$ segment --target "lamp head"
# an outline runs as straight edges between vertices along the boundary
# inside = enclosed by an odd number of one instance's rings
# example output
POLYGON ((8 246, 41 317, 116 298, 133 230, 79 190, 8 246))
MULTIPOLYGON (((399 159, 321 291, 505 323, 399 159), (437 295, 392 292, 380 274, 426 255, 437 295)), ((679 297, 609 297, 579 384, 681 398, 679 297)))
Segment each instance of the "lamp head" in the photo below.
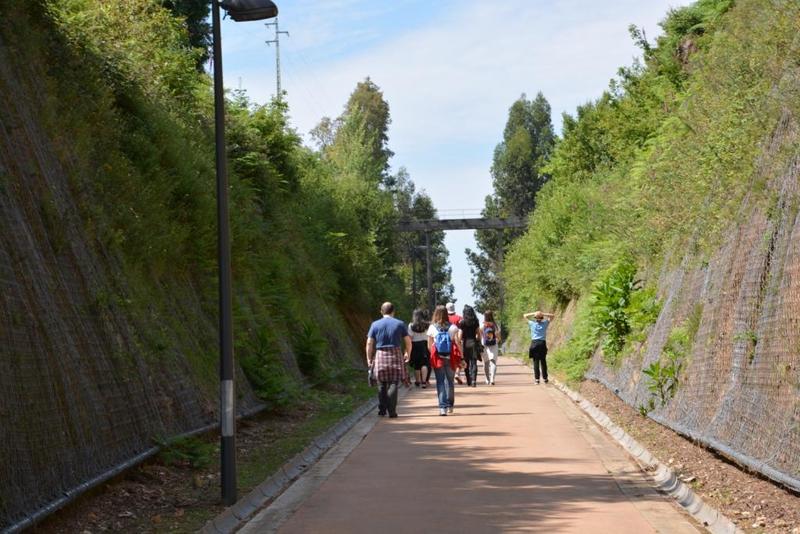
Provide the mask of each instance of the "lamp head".
POLYGON ((275 18, 278 14, 278 8, 276 4, 270 0, 224 0, 220 2, 220 6, 225 9, 232 19, 237 22, 248 21, 254 21, 275 18))

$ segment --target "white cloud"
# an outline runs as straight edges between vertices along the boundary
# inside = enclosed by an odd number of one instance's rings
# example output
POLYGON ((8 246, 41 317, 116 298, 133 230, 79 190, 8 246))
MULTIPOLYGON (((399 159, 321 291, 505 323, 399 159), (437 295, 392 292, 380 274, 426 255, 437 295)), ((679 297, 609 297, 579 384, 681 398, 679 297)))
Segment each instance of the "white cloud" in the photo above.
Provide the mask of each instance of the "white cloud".
MULTIPOLYGON (((630 22, 645 27, 652 39, 657 33, 657 23, 672 5, 686 5, 689 0, 619 0, 613 3, 588 0, 509 0, 493 2, 461 1, 451 13, 439 13, 424 24, 375 42, 375 33, 369 29, 371 16, 386 15, 387 3, 361 2, 354 0, 319 1, 302 0, 288 13, 305 14, 293 19, 285 16, 280 20, 293 34, 283 47, 284 86, 288 94, 293 123, 302 134, 313 127, 322 115, 337 116, 357 82, 369 76, 381 87, 392 111, 390 145, 396 154, 393 164, 406 166, 420 189, 427 189, 439 209, 482 207, 483 198, 491 189, 489 171, 494 146, 501 138, 508 108, 524 91, 530 97, 541 90, 552 105, 554 122, 559 125, 562 111, 573 112, 576 106, 599 96, 620 66, 629 65, 637 53, 626 30, 630 22), (317 62, 314 47, 343 51, 324 63, 317 62), (341 40, 350 38, 373 44, 355 53, 341 40)), ((242 78, 244 86, 256 101, 267 101, 274 92, 273 53, 262 46, 256 68, 237 57, 231 69, 226 62, 226 74, 242 78)), ((463 246, 474 246, 469 233, 459 233, 447 242, 459 246, 450 251, 460 303, 470 302, 468 269, 463 258, 463 246)), ((232 55, 238 56, 245 47, 237 48, 241 41, 234 40, 232 55)))

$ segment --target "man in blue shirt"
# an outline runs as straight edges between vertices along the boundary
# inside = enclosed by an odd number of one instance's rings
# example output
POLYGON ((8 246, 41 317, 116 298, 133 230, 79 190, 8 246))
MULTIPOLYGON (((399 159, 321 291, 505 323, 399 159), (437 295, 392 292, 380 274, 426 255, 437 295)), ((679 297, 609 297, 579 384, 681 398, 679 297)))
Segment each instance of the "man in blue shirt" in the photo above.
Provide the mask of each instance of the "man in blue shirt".
POLYGON ((525 313, 523 316, 528 322, 531 334, 531 344, 529 350, 529 356, 533 362, 534 376, 536 385, 540 383, 540 373, 545 383, 548 383, 548 376, 546 359, 547 351, 546 336, 547 328, 555 314, 538 311, 530 313, 525 313))
POLYGON ((371 368, 378 383, 379 415, 383 416, 387 414, 392 418, 398 417, 396 410, 398 394, 398 384, 401 380, 406 385, 410 384, 406 363, 409 361, 412 344, 406 324, 394 317, 395 310, 393 304, 386 301, 381 307, 382 318, 372 323, 367 335, 366 352, 367 364, 371 368))

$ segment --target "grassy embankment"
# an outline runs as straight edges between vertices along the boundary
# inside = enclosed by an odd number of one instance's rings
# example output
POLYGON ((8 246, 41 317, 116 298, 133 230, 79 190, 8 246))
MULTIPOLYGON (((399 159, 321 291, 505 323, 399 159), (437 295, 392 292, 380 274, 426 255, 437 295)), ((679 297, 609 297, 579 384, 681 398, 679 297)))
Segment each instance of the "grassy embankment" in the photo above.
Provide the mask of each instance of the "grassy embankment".
MULTIPOLYGON (((670 11, 662 23, 664 35, 651 45, 635 27, 631 33, 642 49, 644 61, 622 69, 607 91, 595 101, 578 108, 576 116, 565 116, 563 135, 547 167, 552 177, 539 194, 530 225, 536 229, 518 240, 507 258, 506 278, 509 316, 514 318, 536 307, 558 309, 567 314, 568 324, 554 327, 556 339, 564 339, 551 353, 552 366, 568 380, 581 380, 591 355, 599 348, 610 365, 637 353, 662 305, 656 281, 662 268, 673 268, 686 259, 700 266, 716 248, 730 225, 746 222, 749 215, 739 208, 746 195, 767 212, 776 195, 757 172, 758 157, 786 109, 796 115, 800 108, 795 90, 784 76, 789 61, 797 55, 800 7, 794 2, 761 0, 701 0, 690 6, 670 11)), ((690 318, 670 335, 673 354, 687 344, 696 328, 690 318)), ((670 350, 665 350, 662 366, 670 366, 670 350)), ((511 322, 522 332, 522 323, 511 322)))

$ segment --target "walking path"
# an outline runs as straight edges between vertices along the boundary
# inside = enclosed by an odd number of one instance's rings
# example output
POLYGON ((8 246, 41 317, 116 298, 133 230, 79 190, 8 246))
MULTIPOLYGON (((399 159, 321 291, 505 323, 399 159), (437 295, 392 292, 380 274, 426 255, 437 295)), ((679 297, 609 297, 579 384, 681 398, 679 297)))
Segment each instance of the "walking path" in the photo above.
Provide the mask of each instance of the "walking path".
POLYGON ((398 533, 418 531, 472 533, 492 532, 649 533, 699 533, 689 517, 653 489, 649 481, 616 444, 583 415, 576 406, 552 386, 532 384, 529 369, 511 358, 501 357, 496 386, 456 387, 455 414, 443 418, 437 414, 435 389, 410 391, 401 401, 397 420, 368 415, 321 461, 270 506, 255 516, 241 533, 398 533))

